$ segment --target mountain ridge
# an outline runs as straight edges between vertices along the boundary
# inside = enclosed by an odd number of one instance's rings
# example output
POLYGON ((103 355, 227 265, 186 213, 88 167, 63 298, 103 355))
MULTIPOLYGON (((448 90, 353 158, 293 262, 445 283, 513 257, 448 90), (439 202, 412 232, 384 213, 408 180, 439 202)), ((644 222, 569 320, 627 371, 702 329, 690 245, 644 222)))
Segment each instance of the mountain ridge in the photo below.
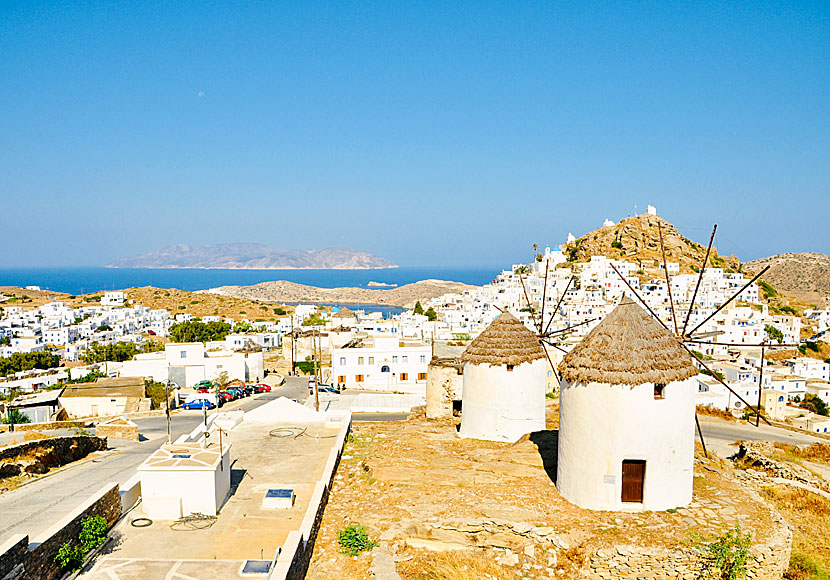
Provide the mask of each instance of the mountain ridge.
POLYGON ((830 297, 830 255, 814 252, 803 252, 801 253, 783 253, 747 262, 746 265, 754 270, 759 271, 765 267, 770 266, 769 270, 763 275, 762 279, 772 285, 777 291, 789 294, 808 303, 826 300, 830 297))
POLYGON ((121 259, 105 266, 113 268, 161 268, 230 269, 374 269, 397 268, 398 266, 389 260, 369 253, 346 248, 333 247, 316 250, 290 250, 277 248, 259 243, 226 243, 201 246, 192 246, 185 244, 178 244, 167 246, 135 256, 121 259))

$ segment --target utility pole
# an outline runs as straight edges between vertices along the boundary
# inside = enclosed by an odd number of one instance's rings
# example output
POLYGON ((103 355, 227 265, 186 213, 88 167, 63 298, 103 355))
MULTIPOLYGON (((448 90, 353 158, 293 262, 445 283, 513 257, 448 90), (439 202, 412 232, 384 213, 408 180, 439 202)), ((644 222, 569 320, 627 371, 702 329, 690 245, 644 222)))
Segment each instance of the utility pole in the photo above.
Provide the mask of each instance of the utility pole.
POLYGON ((314 363, 315 391, 315 410, 319 413, 319 382, 317 376, 318 365, 317 356, 317 352, 315 342, 315 337, 317 332, 316 327, 312 332, 312 354, 314 363))
POLYGON ((167 432, 167 443, 172 444, 171 420, 170 405, 169 388, 170 384, 169 378, 165 384, 166 406, 167 432))
POLYGON ((758 427, 760 422, 761 405, 762 401, 763 381, 764 354, 765 350, 765 344, 766 340, 761 341, 761 356, 760 361, 759 384, 759 389, 757 409, 755 426, 758 427))
POLYGON ((293 374, 295 366, 295 344, 294 321, 294 314, 292 311, 291 318, 291 368, 288 374, 293 374))

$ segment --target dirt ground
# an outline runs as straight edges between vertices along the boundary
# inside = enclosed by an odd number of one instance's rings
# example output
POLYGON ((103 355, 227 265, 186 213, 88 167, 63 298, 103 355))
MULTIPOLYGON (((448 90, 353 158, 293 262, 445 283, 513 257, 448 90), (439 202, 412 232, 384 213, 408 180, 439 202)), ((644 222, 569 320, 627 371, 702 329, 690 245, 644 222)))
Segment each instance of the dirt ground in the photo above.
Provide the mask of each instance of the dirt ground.
MULTIPOLYGON (((401 422, 357 424, 344 452, 309 569, 308 580, 334 578, 368 578, 372 558, 367 552, 355 558, 340 553, 336 533, 351 523, 360 523, 391 553, 403 580, 455 577, 447 573, 424 574, 437 566, 471 570, 495 565, 494 578, 570 578, 582 564, 585 555, 605 546, 630 545, 673 548, 688 544, 694 533, 717 533, 738 523, 760 541, 770 533, 769 523, 759 515, 762 504, 751 498, 728 474, 731 466, 699 458, 696 462, 694 502, 688 507, 664 512, 626 513, 589 511, 574 506, 560 497, 555 487, 556 432, 552 430, 533 434, 513 444, 458 439, 455 421, 427 421, 422 414, 401 422), (447 560, 447 550, 457 549, 468 556, 447 560)), ((556 400, 549 400, 549 420, 557 416, 556 400)))

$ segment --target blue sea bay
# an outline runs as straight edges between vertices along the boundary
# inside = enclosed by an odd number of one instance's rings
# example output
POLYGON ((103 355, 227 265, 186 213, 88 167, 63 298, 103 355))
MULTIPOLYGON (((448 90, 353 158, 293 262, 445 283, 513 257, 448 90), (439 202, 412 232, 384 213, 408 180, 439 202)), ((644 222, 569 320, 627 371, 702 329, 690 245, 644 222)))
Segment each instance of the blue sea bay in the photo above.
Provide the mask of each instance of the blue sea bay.
POLYGON ((369 288, 369 282, 402 285, 428 279, 442 279, 476 285, 483 285, 493 280, 502 269, 498 267, 488 268, 424 268, 406 267, 390 269, 352 270, 259 270, 197 269, 150 269, 83 267, 70 268, 46 268, 0 269, 0 286, 23 286, 35 285, 47 290, 76 294, 150 286, 195 291, 227 285, 252 285, 267 281, 284 280, 301 284, 326 288, 345 287, 369 288))

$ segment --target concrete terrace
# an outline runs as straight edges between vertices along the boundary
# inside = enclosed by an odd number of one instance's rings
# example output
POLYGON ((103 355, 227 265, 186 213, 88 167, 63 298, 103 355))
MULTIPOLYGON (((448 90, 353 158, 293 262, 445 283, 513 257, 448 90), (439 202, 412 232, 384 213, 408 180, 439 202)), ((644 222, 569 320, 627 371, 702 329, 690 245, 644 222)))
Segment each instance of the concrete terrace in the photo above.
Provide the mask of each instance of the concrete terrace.
MULTIPOLYGON (((313 490, 322 477, 331 451, 338 441, 338 428, 327 428, 323 422, 303 423, 241 424, 224 435, 224 440, 231 444, 231 493, 212 526, 206 527, 171 526, 171 521, 155 521, 148 527, 138 528, 131 525, 132 520, 143 516, 140 503, 116 528, 117 541, 82 578, 98 580, 116 580, 182 577, 200 579, 237 577, 247 559, 271 561, 287 539, 289 532, 299 530, 311 500, 313 490), (263 510, 261 504, 266 491, 273 488, 291 488, 297 497, 292 508, 281 510, 263 510)), ((219 445, 216 433, 211 436, 211 445, 219 445)))

